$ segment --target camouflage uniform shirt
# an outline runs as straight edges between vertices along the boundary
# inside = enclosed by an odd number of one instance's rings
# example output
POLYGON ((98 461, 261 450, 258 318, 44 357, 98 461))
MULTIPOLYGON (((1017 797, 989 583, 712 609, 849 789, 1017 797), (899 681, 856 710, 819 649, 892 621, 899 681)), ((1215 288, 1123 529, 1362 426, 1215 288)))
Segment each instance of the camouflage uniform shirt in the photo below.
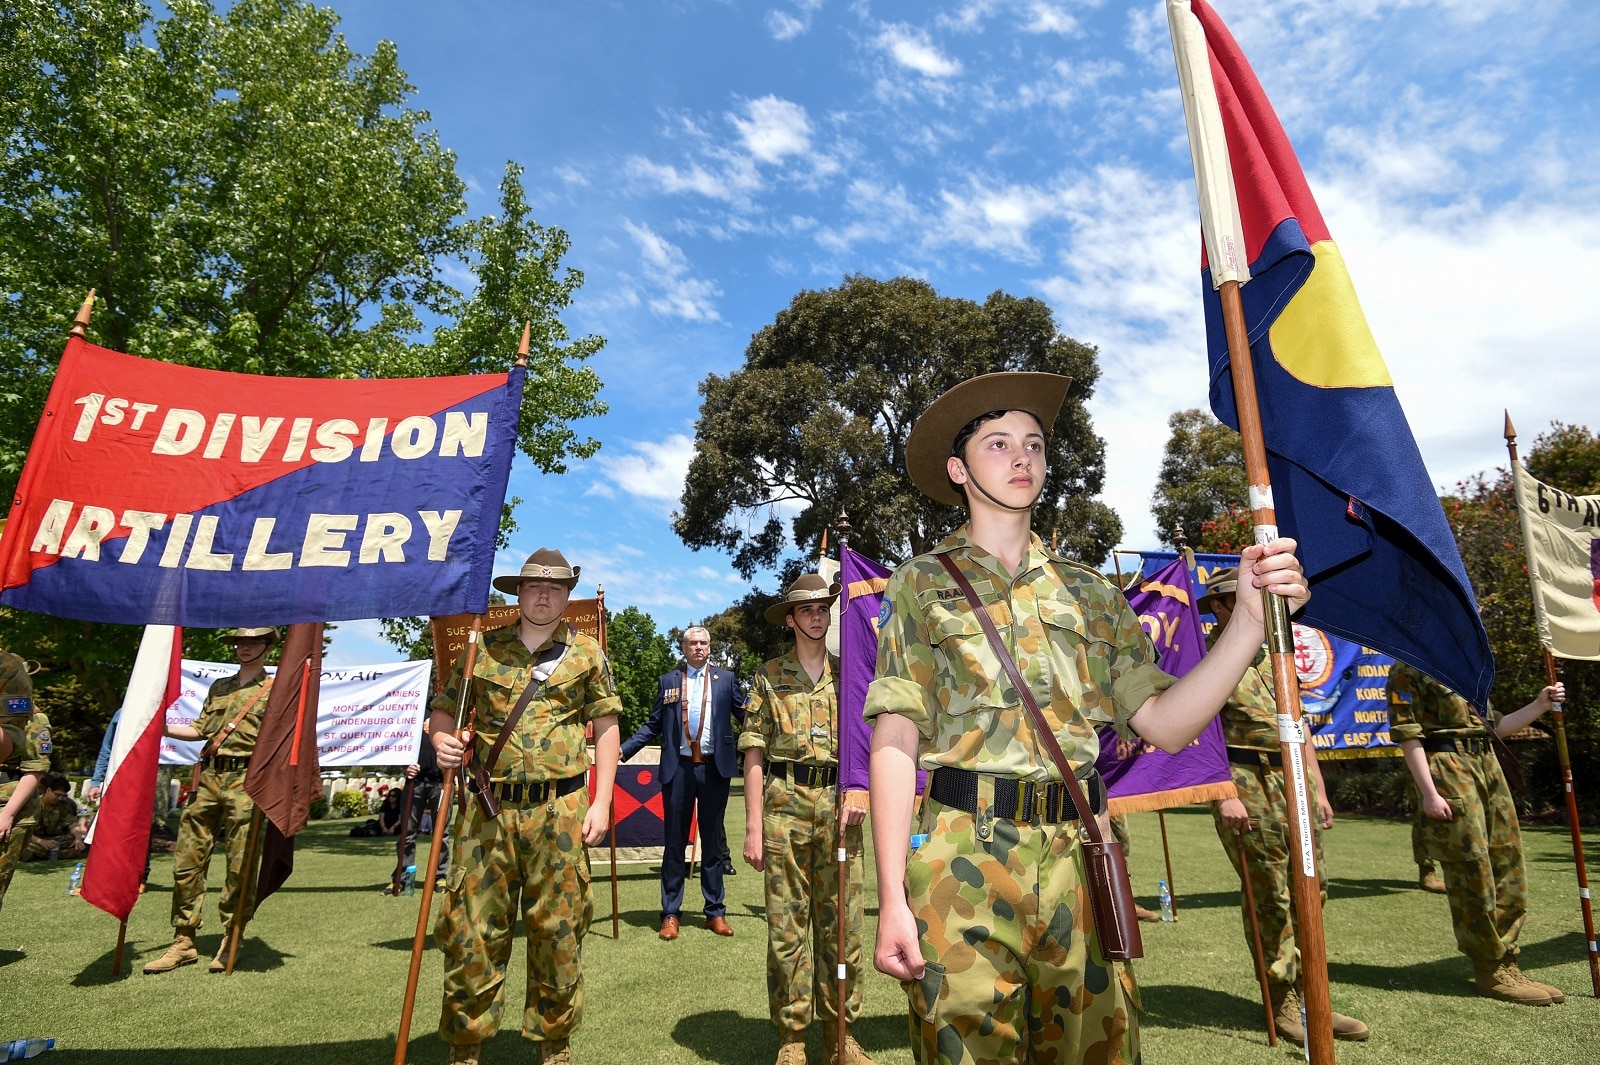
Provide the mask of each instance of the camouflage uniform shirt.
POLYGON ((812 765, 833 765, 837 763, 838 693, 839 660, 829 655, 823 675, 814 682, 792 648, 782 657, 765 662, 755 674, 737 749, 761 748, 769 760, 797 762, 812 765))
POLYGON ((0 650, 0 731, 11 739, 12 753, 5 763, 9 766, 23 757, 32 706, 33 687, 23 658, 11 653, 0 650))
POLYGON ((1103 576, 1047 550, 1035 534, 1016 576, 1009 575, 1002 562, 973 542, 965 524, 929 553, 917 556, 898 568, 886 587, 880 613, 877 669, 866 699, 864 717, 893 712, 912 720, 922 736, 920 767, 931 770, 944 766, 1039 782, 1061 779, 1052 759, 1037 739, 1027 711, 966 600, 934 554, 949 551, 983 603, 1069 760, 1081 771, 1093 765, 1099 752, 1098 725, 1112 724, 1125 739, 1134 739, 1129 720, 1147 699, 1170 686, 1174 679, 1155 666, 1155 651, 1138 618, 1116 587, 1103 576))
POLYGON ((1278 736, 1273 672, 1270 659, 1264 645, 1243 676, 1221 712, 1225 746, 1251 750, 1275 752, 1281 750, 1278 736))
MULTIPOLYGON (((4 765, 9 778, 31 773, 43 774, 51 771, 50 755, 52 751, 49 719, 41 712, 33 712, 24 731, 23 740, 4 765)), ((15 820, 16 825, 32 824, 41 806, 39 792, 35 789, 34 794, 19 812, 15 820)), ((0 785, 0 808, 9 801, 17 786, 18 780, 12 779, 0 785)))
MULTIPOLYGON (((587 771, 589 764, 585 725, 594 720, 621 713, 609 664, 597 641, 561 621, 545 644, 531 653, 522 642, 517 625, 484 633, 474 668, 473 703, 476 714, 476 752, 485 759, 531 676, 537 657, 557 642, 568 648, 541 690, 531 699, 492 771, 494 779, 518 784, 570 778, 587 771)), ((454 714, 458 707, 466 649, 462 649, 443 690, 430 704, 433 710, 454 714)))
POLYGON ((232 732, 224 739, 214 754, 219 757, 234 758, 249 758, 253 752, 263 715, 267 707, 270 678, 264 673, 247 683, 242 683, 238 674, 216 679, 209 688, 202 710, 193 727, 208 741, 224 730, 246 704, 254 701, 232 732))
MULTIPOLYGON (((1388 711, 1391 740, 1397 745, 1406 740, 1420 740, 1427 736, 1467 737, 1488 735, 1488 727, 1467 700, 1425 674, 1398 661, 1391 668, 1388 684, 1388 711)), ((1491 724, 1498 722, 1501 715, 1490 708, 1486 716, 1491 724)))

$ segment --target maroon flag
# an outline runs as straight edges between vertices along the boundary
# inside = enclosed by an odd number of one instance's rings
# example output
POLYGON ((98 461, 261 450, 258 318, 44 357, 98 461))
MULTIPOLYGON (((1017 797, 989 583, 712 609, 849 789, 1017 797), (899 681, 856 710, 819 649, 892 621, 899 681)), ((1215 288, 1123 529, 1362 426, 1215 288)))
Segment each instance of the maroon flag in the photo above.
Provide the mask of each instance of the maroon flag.
POLYGON ((268 700, 268 704, 247 773, 245 789, 267 821, 256 897, 257 905, 286 881, 293 869, 293 838, 308 822, 310 805, 321 789, 316 730, 316 712, 320 683, 323 623, 319 622, 290 625, 268 700))

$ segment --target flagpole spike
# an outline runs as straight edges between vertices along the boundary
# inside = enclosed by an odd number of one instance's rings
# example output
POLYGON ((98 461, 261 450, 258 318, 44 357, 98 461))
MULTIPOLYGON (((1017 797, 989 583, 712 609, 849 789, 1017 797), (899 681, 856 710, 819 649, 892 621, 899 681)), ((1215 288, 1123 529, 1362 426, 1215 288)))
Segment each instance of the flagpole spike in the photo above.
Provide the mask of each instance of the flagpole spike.
POLYGON ((1180 522, 1175 524, 1173 531, 1172 540, 1173 545, 1179 552, 1183 552, 1189 546, 1187 536, 1180 522))
POLYGON ((845 509, 841 506, 841 510, 834 523, 835 528, 837 528, 843 538, 848 538, 849 535, 853 528, 849 520, 845 509))
POLYGON ((531 321, 525 321, 520 343, 516 353, 515 367, 525 368, 527 364, 527 357, 530 349, 531 329, 531 321))
POLYGON ((1504 436, 1508 443, 1514 445, 1517 438, 1517 432, 1507 409, 1504 413, 1504 436))
POLYGON ((89 323, 96 295, 96 290, 91 288, 77 313, 69 330, 69 336, 85 340, 87 327, 89 323))

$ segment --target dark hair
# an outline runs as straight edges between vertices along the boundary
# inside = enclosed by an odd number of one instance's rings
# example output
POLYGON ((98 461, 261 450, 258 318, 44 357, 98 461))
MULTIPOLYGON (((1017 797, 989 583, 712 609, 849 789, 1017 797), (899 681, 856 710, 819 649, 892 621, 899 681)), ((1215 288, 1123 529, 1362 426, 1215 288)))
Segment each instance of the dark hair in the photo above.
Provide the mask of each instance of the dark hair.
MULTIPOLYGON (((980 414, 964 425, 954 438, 949 455, 965 462, 965 447, 983 424, 1003 417, 1013 411, 1007 409, 999 409, 980 414)), ((951 485, 957 493, 966 498, 965 485, 950 481, 951 485)), ((1032 416, 1038 424, 1038 416, 1029 411, 1022 411, 1032 416)), ((1042 431, 1048 436, 1048 429, 1040 423, 1042 431)))
POLYGON ((71 783, 64 774, 57 772, 49 772, 41 776, 40 786, 43 791, 63 791, 71 793, 71 783))

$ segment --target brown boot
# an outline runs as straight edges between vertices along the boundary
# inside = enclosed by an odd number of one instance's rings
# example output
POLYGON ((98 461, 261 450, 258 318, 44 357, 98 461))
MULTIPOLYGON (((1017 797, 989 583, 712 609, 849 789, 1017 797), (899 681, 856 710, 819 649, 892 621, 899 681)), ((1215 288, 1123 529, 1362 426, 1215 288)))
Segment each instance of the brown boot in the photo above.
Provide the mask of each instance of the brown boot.
POLYGON ((482 1059, 482 1043, 470 1043, 468 1044, 455 1044, 451 1046, 449 1060, 452 1065, 481 1065, 482 1059))
POLYGON ((1520 968, 1515 955, 1509 953, 1501 960, 1509 964, 1521 981, 1545 993, 1550 1000, 1551 1004, 1562 1004, 1565 1000, 1564 994, 1559 988, 1533 979, 1525 974, 1520 968))
POLYGON ((1435 866, 1431 863, 1418 866, 1419 871, 1418 884, 1419 888, 1427 892, 1438 894, 1447 894, 1447 889, 1435 866))
POLYGON ((1522 974, 1513 957, 1508 954, 1497 963, 1487 964, 1475 962, 1475 989, 1480 996, 1518 1004, 1537 1006, 1549 1006, 1552 1000, 1548 994, 1530 981, 1522 974))
POLYGON ((827 1039, 826 1058, 828 1065, 875 1065, 874 1061, 860 1046, 851 1034, 846 1032, 844 1054, 842 1058, 838 1056, 836 1035, 827 1039))
POLYGON ((1159 923, 1162 919, 1160 913, 1151 910, 1136 903, 1135 908, 1135 913, 1138 921, 1149 923, 1159 923))
POLYGON ((148 963, 143 969, 144 974, 156 974, 168 972, 182 966, 197 963, 198 953, 195 946, 195 938, 196 926, 180 926, 175 929, 173 942, 162 955, 148 963))
POLYGON ((229 958, 228 950, 230 937, 225 935, 216 955, 209 964, 208 973, 223 973, 227 970, 229 958))
POLYGON ((806 1046, 803 1033, 797 1038, 789 1038, 781 1044, 776 1060, 776 1065, 807 1065, 806 1046))
POLYGON ((540 1056, 540 1065, 571 1065, 572 1060, 569 1041, 564 1039, 552 1040, 543 1043, 540 1056))
POLYGON ((1305 1040, 1305 1030, 1302 1012, 1302 1000, 1295 985, 1272 983, 1269 988, 1274 1009, 1274 1021, 1278 1036, 1303 1047, 1305 1040))
POLYGON ((1364 1041, 1368 1039, 1370 1034, 1368 1026, 1364 1023, 1354 1018, 1341 1014, 1336 1011, 1331 1011, 1331 1025, 1333 1037, 1338 1040, 1355 1041, 1364 1041))

